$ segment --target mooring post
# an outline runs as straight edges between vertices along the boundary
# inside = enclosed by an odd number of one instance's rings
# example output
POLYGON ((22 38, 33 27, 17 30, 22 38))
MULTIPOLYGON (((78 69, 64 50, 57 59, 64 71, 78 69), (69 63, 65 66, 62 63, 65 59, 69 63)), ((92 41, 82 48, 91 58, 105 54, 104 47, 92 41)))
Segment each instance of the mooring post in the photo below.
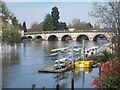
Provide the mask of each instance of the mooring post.
POLYGON ((72 44, 72 68, 74 68, 74 46, 72 44))
POLYGON ((74 70, 72 70, 71 73, 71 90, 74 90, 74 70))
POLYGON ((83 38, 82 42, 83 46, 83 61, 85 61, 85 40, 83 38))
POLYGON ((74 90, 74 78, 72 78, 71 83, 71 90, 74 90))
POLYGON ((57 83, 56 88, 56 90, 59 90, 59 83, 57 83))

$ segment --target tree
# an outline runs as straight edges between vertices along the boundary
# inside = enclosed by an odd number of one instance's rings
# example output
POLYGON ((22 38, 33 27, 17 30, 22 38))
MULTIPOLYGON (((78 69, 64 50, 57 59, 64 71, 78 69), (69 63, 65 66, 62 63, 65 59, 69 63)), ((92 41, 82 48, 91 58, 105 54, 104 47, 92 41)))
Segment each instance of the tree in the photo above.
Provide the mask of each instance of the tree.
POLYGON ((86 24, 88 25, 86 26, 90 26, 88 27, 93 28, 93 26, 90 22, 86 24))
POLYGON ((32 24, 31 31, 43 31, 43 22, 42 22, 39 24, 35 22, 32 24))
POLYGON ((15 26, 19 25, 17 18, 15 16, 10 18, 12 18, 12 24, 15 26))
POLYGON ((61 30, 67 30, 68 28, 66 23, 64 22, 60 22, 58 26, 58 29, 61 30))
POLYGON ((11 17, 11 13, 8 9, 5 3, 1 1, 0 2, 0 8, 2 8, 2 21, 3 19, 2 26, 2 36, 1 34, 2 40, 2 45, 4 43, 8 44, 13 45, 16 43, 19 43, 21 40, 21 36, 19 32, 18 31, 18 27, 16 27, 14 26, 18 24, 18 21, 15 16, 13 18, 13 14, 11 17), (8 20, 6 24, 6 21, 7 19, 12 19, 13 25, 9 25, 8 22, 8 20))
POLYGON ((21 30, 22 28, 22 26, 20 22, 19 27, 21 30))
POLYGON ((51 17, 52 15, 53 24, 53 28, 54 30, 58 30, 58 26, 59 22, 58 20, 60 17, 59 16, 59 12, 57 7, 56 6, 52 8, 51 17))
POLYGON ((26 23, 24 20, 23 24, 22 29, 23 27, 24 32, 27 32, 26 23))
POLYGON ((2 14, 6 15, 4 16, 9 16, 10 15, 10 11, 8 9, 5 3, 0 0, 0 8, 2 8, 2 14))
POLYGON ((85 30, 88 29, 86 30, 93 28, 93 27, 89 21, 89 23, 81 22, 80 23, 80 19, 74 19, 73 18, 72 23, 71 23, 67 26, 70 28, 75 28, 77 30, 85 30))
POLYGON ((21 36, 19 32, 18 33, 18 29, 12 26, 13 27, 9 27, 5 25, 3 25, 2 31, 3 29, 2 36, 2 43, 7 43, 5 44, 14 45, 16 43, 22 42, 21 41, 21 36))
POLYGON ((115 52, 116 56, 120 59, 120 1, 118 0, 113 1, 115 2, 106 2, 102 3, 104 2, 99 2, 93 3, 93 9, 90 13, 91 16, 95 18, 101 23, 103 24, 107 27, 114 32, 116 38, 115 39, 113 45, 114 43, 114 47, 113 49, 115 52))
POLYGON ((53 22, 52 18, 50 14, 47 14, 45 17, 44 21, 43 22, 43 30, 45 31, 49 31, 53 30, 53 22))

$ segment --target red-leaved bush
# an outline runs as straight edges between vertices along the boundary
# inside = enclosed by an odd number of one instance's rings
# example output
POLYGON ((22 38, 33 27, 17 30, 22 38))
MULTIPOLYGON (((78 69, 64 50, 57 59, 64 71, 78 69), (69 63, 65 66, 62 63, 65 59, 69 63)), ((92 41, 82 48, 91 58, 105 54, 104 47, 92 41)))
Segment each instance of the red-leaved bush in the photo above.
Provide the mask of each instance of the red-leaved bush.
POLYGON ((104 63, 98 67, 101 67, 102 68, 101 75, 100 76, 95 78, 91 85, 94 85, 98 87, 105 88, 120 88, 120 61, 119 60, 115 60, 111 62, 112 63, 108 62, 104 63))

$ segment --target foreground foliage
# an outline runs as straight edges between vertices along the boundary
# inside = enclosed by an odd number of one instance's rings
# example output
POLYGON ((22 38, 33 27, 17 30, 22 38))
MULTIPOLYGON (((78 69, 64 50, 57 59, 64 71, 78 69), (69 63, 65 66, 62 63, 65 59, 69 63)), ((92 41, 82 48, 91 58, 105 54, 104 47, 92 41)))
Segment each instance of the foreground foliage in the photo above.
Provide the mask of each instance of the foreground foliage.
POLYGON ((101 66, 102 70, 100 76, 96 77, 92 83, 92 85, 95 85, 96 87, 105 88, 120 88, 120 78, 119 80, 120 76, 120 61, 118 59, 114 59, 110 62, 106 62, 99 66, 100 68, 101 66))
POLYGON ((5 43, 11 45, 15 45, 13 44, 17 43, 21 42, 21 34, 19 33, 17 28, 13 27, 9 27, 5 26, 4 30, 3 28, 2 37, 2 43, 5 43))
POLYGON ((89 55, 88 60, 92 60, 97 63, 104 63, 108 61, 109 61, 114 58, 114 55, 109 52, 105 50, 100 53, 102 54, 97 56, 95 55, 90 56, 89 55))

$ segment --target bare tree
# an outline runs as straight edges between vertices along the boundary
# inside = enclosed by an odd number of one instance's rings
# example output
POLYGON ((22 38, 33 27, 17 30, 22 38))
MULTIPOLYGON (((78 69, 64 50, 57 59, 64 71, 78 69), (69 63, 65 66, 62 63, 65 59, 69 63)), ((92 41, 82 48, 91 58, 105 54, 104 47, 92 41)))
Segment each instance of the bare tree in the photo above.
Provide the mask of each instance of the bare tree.
POLYGON ((100 23, 102 23, 114 32, 115 37, 114 40, 114 50, 116 55, 120 60, 120 1, 118 0, 114 0, 114 2, 107 2, 109 1, 103 2, 97 2, 93 3, 93 9, 90 13, 90 15, 97 19, 100 23))
POLYGON ((34 22, 31 27, 31 31, 34 31, 32 32, 37 31, 43 31, 43 23, 42 22, 39 24, 35 22, 34 22))
POLYGON ((89 23, 81 22, 80 23, 80 19, 74 18, 76 19, 73 19, 71 23, 69 23, 68 27, 71 28, 75 28, 77 30, 81 30, 92 29, 93 27, 89 21, 89 23))

